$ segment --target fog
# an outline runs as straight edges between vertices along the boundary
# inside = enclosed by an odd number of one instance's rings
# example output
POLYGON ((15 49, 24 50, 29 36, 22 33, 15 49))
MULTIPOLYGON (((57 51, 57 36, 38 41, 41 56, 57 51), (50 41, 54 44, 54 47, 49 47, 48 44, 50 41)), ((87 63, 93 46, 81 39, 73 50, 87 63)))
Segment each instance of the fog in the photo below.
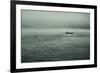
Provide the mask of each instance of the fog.
POLYGON ((90 23, 90 14, 88 13, 84 13, 66 12, 59 12, 41 11, 23 10, 21 12, 21 24, 22 28, 21 35, 21 61, 22 63, 35 62, 43 62, 54 61, 58 61, 81 60, 89 60, 90 58, 90 29, 89 31, 90 23))
POLYGON ((42 29, 55 29, 59 28, 57 29, 61 28, 65 28, 63 29, 68 28, 77 28, 81 29, 81 28, 85 29, 89 29, 90 25, 90 13, 83 13, 69 12, 59 12, 47 11, 43 11, 29 10, 21 10, 21 20, 22 28, 27 28, 42 29))

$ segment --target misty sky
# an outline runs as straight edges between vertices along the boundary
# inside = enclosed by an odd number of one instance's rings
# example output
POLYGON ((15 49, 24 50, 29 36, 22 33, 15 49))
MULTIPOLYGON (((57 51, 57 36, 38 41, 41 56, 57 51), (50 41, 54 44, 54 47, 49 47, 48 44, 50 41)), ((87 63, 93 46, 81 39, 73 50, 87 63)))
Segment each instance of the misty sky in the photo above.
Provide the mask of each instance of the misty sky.
POLYGON ((89 29, 90 25, 90 14, 88 13, 82 13, 68 12, 59 12, 45 11, 41 11, 27 10, 21 10, 21 18, 22 28, 32 28, 36 29, 34 28, 39 29, 46 29, 61 28, 84 28, 82 29, 86 28, 84 29, 89 29))

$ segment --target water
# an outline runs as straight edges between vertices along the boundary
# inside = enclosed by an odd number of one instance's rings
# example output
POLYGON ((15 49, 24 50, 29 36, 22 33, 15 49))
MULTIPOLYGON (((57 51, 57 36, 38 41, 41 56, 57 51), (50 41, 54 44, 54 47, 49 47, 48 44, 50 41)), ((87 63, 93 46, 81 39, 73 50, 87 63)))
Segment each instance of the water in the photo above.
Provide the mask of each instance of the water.
POLYGON ((90 59, 90 34, 89 29, 75 29, 71 28, 61 29, 32 29, 24 28, 22 29, 21 44, 21 61, 22 63, 31 62, 37 62, 54 61, 63 61, 67 60, 65 61, 72 60, 83 60, 90 59), (74 34, 65 34, 65 32, 74 32, 74 34))

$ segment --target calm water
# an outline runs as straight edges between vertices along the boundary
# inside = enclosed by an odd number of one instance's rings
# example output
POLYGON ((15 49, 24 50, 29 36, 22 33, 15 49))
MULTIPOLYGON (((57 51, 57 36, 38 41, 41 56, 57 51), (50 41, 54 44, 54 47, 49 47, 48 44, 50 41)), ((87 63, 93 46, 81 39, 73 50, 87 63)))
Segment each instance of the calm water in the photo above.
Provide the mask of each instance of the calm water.
POLYGON ((67 29, 30 29, 24 28, 22 29, 21 44, 21 61, 22 63, 29 62, 37 62, 54 61, 62 61, 67 60, 65 61, 70 60, 85 60, 90 58, 90 34, 89 29, 71 29, 73 28, 67 29), (67 34, 64 32, 72 32, 75 34, 67 34))

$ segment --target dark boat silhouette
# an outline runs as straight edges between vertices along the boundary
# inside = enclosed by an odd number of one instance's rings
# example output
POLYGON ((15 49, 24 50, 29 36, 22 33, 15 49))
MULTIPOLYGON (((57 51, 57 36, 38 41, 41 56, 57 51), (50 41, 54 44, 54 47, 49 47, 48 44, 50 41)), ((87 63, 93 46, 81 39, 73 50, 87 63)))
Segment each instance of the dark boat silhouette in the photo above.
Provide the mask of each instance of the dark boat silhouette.
POLYGON ((37 38, 36 34, 35 36, 34 34, 34 38, 37 38))
POLYGON ((74 32, 64 32, 67 34, 74 34, 74 32))

